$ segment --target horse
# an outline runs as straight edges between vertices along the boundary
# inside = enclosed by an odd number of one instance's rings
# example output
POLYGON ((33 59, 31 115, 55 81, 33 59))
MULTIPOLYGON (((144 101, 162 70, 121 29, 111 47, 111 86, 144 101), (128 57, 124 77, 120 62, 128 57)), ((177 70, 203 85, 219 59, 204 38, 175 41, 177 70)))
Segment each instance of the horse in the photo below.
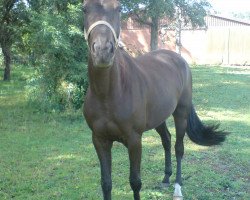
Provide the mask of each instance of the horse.
POLYGON ((142 184, 140 175, 142 146, 142 133, 153 128, 160 136, 165 153, 165 174, 162 182, 167 186, 170 184, 170 176, 172 175, 171 156, 171 136, 166 124, 166 119, 172 115, 174 119, 176 134, 175 152, 177 163, 177 167, 175 183, 174 199, 182 199, 181 188, 182 183, 181 172, 181 162, 184 152, 183 138, 186 133, 193 142, 200 145, 208 146, 221 144, 225 140, 227 133, 218 129, 217 125, 207 126, 200 120, 196 112, 192 103, 192 77, 190 69, 186 61, 178 54, 174 52, 166 50, 157 50, 135 58, 130 56, 119 44, 120 28, 121 30, 120 18, 121 6, 119 0, 85 0, 83 4, 85 36, 88 45, 89 53, 88 65, 89 87, 86 94, 84 103, 83 112, 87 123, 92 132, 92 141, 98 156, 100 162, 101 174, 101 183, 104 200, 111 200, 112 181, 111 178, 111 150, 113 142, 117 141, 123 144, 128 150, 130 169, 129 181, 133 192, 134 200, 140 200, 140 192, 142 184))

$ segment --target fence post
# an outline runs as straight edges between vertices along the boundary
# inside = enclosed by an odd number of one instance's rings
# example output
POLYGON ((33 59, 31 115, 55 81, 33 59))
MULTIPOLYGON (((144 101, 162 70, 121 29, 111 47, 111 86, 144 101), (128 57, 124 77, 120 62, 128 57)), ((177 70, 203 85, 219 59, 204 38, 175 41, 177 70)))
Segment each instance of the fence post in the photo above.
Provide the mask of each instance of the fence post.
POLYGON ((229 66, 230 62, 230 28, 228 28, 228 39, 227 44, 228 52, 227 50, 228 54, 227 57, 228 63, 229 66))
POLYGON ((177 10, 177 14, 176 27, 176 52, 181 55, 182 42, 181 41, 182 22, 181 17, 182 17, 181 15, 181 11, 179 7, 177 7, 176 10, 177 10))

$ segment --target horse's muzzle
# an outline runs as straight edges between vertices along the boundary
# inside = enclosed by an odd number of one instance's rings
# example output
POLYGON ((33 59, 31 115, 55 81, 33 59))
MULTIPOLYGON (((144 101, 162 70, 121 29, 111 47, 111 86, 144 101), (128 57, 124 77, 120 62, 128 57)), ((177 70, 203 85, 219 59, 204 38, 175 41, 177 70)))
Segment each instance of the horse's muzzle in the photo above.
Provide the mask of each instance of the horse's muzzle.
POLYGON ((91 54, 94 66, 96 67, 105 68, 109 67, 113 65, 114 57, 114 47, 113 43, 109 41, 105 42, 101 42, 101 40, 95 42, 93 42, 91 46, 91 54))

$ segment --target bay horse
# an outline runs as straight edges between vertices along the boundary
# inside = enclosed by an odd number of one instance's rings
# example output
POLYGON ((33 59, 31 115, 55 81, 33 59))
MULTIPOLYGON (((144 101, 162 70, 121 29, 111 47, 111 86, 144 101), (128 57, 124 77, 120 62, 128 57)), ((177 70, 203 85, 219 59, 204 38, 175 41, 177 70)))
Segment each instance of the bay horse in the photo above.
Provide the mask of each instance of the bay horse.
POLYGON ((88 125, 92 131, 92 140, 100 162, 101 172, 101 183, 104 200, 111 200, 112 181, 111 178, 111 149, 114 141, 120 142, 126 146, 128 150, 130 165, 130 175, 129 179, 135 200, 140 200, 141 180, 140 174, 142 147, 142 133, 151 129, 155 129, 160 136, 165 152, 165 174, 163 182, 166 185, 170 184, 169 179, 172 173, 171 160, 171 136, 166 125, 165 120, 171 115, 173 115, 176 129, 176 136, 175 151, 177 163, 174 198, 177 199, 182 199, 181 188, 182 181, 181 176, 181 162, 184 152, 183 139, 186 131, 191 140, 198 144, 207 146, 220 144, 224 141, 227 133, 222 131, 217 130, 218 126, 207 126, 202 123, 195 111, 192 101, 192 80, 190 68, 187 63, 181 56, 174 52, 166 50, 157 50, 135 58, 131 57, 126 51, 119 47, 120 26, 120 18, 121 6, 119 0, 85 0, 83 6, 84 18, 85 36, 89 49, 88 71, 89 79, 89 87, 86 96, 84 106, 84 115, 88 125))

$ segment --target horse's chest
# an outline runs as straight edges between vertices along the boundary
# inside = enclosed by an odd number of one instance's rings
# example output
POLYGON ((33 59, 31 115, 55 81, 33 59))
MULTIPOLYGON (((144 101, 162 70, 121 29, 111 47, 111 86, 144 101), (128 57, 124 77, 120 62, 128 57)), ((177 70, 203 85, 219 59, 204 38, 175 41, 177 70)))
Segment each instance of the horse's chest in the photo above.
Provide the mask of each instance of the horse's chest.
POLYGON ((131 99, 116 100, 112 100, 106 103, 105 101, 100 101, 92 98, 92 99, 85 102, 85 117, 88 123, 94 134, 103 137, 116 141, 124 142, 125 143, 127 139, 132 132, 142 132, 145 128, 145 112, 143 112, 143 109, 137 109, 141 106, 136 106, 132 103, 131 99))
POLYGON ((88 109, 85 113, 85 115, 86 119, 94 134, 100 137, 108 138, 108 139, 116 141, 123 141, 125 140, 125 136, 124 132, 128 132, 125 130, 128 129, 128 126, 124 126, 128 120, 129 117, 126 119, 121 120, 122 115, 118 113, 120 112, 119 108, 118 111, 114 106, 113 108, 109 106, 104 106, 96 104, 94 108, 93 106, 92 109, 88 109), (122 121, 123 123, 120 122, 122 121))
POLYGON ((104 137, 114 141, 121 141, 121 142, 125 140, 125 134, 123 133, 127 132, 114 120, 111 117, 107 116, 103 116, 98 118, 94 121, 93 122, 93 133, 100 137, 104 137))

